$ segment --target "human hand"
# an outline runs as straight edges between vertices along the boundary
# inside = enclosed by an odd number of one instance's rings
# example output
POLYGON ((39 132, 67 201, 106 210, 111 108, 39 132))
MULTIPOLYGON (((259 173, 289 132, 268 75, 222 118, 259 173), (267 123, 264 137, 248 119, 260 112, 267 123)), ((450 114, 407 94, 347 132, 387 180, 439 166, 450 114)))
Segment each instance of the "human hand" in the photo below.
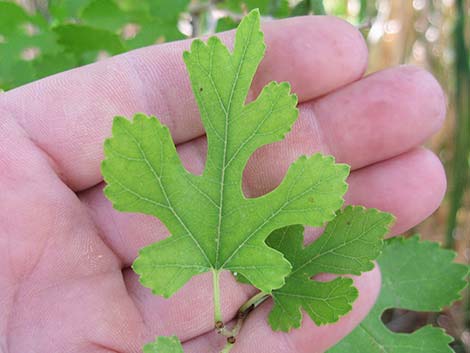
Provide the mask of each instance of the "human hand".
MULTIPOLYGON (((206 152, 204 134, 181 55, 190 42, 184 41, 141 49, 92 65, 54 76, 3 94, 0 99, 0 348, 7 353, 51 353, 140 352, 142 345, 158 335, 178 335, 184 343, 185 352, 219 352, 222 338, 213 333, 211 274, 198 275, 169 300, 154 296, 139 284, 130 266, 140 248, 168 236, 159 220, 148 216, 116 212, 103 196, 100 169, 103 141, 110 134, 113 115, 131 116, 139 111, 158 116, 170 129, 184 163, 191 172, 201 173, 206 152)), ((441 89, 429 74, 411 67, 398 67, 361 79, 367 63, 367 50, 360 34, 345 22, 329 17, 304 17, 266 23, 264 29, 268 49, 251 89, 253 98, 268 81, 290 81, 299 98, 300 118, 285 141, 259 149, 246 168, 245 191, 250 196, 262 194, 276 186, 289 166, 299 155, 323 151, 352 166, 346 202, 376 208, 393 213, 398 218, 392 234, 407 230, 428 216, 440 204, 445 188, 445 177, 440 162, 431 152, 417 147, 440 127, 445 114, 445 101, 441 89)), ((375 270, 355 279, 360 295, 351 313, 335 324, 317 327, 306 317, 303 327, 288 334, 273 332, 265 321, 271 303, 266 303, 250 315, 232 352, 322 353, 356 326, 372 306, 379 290, 381 274, 375 270)), ((251 287, 239 284, 227 272, 222 281, 224 319, 234 317, 240 305, 254 293, 251 287)), ((228 43, 233 33, 221 35, 228 43)))

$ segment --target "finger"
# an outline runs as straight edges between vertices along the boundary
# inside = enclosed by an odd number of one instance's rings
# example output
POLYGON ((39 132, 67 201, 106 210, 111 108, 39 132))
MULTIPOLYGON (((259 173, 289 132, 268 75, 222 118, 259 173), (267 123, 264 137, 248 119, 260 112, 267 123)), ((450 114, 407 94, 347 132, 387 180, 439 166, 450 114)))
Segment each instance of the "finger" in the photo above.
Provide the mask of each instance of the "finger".
MULTIPOLYGON (((99 169, 102 158, 102 144, 105 137, 109 135, 113 116, 118 115, 130 116, 140 111, 158 116, 170 129, 176 143, 182 143, 203 134, 203 130, 182 58, 182 51, 189 48, 190 40, 140 49, 111 59, 54 76, 8 92, 1 97, 0 107, 14 114, 32 140, 48 153, 55 162, 55 168, 69 186, 76 190, 86 189, 102 180, 99 169)), ((289 80, 301 100, 309 100, 362 77, 367 61, 367 50, 361 35, 353 26, 333 17, 298 17, 279 21, 266 22, 263 27, 267 44, 267 53, 253 83, 254 95, 270 80, 289 80)), ((234 31, 220 35, 230 45, 234 31)))
POLYGON ((409 66, 403 66, 379 72, 346 87, 317 101, 314 105, 314 111, 318 119, 324 143, 328 148, 328 152, 337 157, 338 162, 345 162, 357 169, 378 161, 393 157, 423 143, 428 137, 439 130, 445 118, 446 112, 446 101, 444 93, 436 79, 428 72, 417 67, 409 66))
MULTIPOLYGON (((247 353, 251 352, 264 353, 322 353, 336 343, 358 325, 371 309, 378 295, 380 288, 380 271, 376 268, 373 270, 353 279, 359 291, 359 297, 353 305, 353 309, 349 314, 342 318, 336 323, 318 327, 305 314, 301 329, 295 329, 288 333, 278 332, 273 332, 267 322, 267 317, 272 305, 269 301, 262 305, 251 314, 245 323, 234 347, 230 352, 237 353, 247 353)), ((184 348, 186 353, 197 352, 219 352, 224 345, 224 339, 212 332, 185 343, 184 348), (209 351, 207 347, 214 347, 209 351)))
POLYGON ((431 215, 440 206, 446 190, 446 175, 442 164, 435 154, 428 150, 422 148, 418 148, 394 158, 354 172, 348 180, 349 190, 346 196, 346 202, 354 204, 377 208, 384 211, 389 212, 396 216, 397 220, 392 230, 391 235, 399 234, 413 227, 431 215))
MULTIPOLYGON (((384 162, 353 172, 350 178, 350 189, 346 197, 348 203, 363 205, 367 207, 378 207, 387 211, 392 211, 397 218, 396 225, 391 234, 394 235, 417 224, 438 207, 445 188, 445 177, 439 160, 429 151, 418 149, 384 162)), ((130 294, 143 316, 150 333, 167 334, 176 334, 184 339, 212 330, 213 323, 211 302, 207 300, 207 293, 211 293, 211 279, 209 275, 197 276, 185 286, 174 296, 167 300, 153 296, 150 291, 139 284, 136 275, 126 270, 126 282, 130 294), (188 321, 189 312, 192 319, 188 321)), ((134 243, 141 245, 147 241, 152 242, 165 238, 167 233, 163 226, 156 223, 152 233, 142 234, 138 222, 128 222, 119 217, 119 221, 116 225, 122 232, 122 236, 127 238, 122 244, 122 253, 128 257, 124 260, 129 262, 133 260, 139 248, 134 243)), ((230 277, 225 279, 222 288, 227 288, 223 296, 228 295, 229 299, 224 303, 224 318, 229 320, 251 292, 237 283, 230 277)))
POLYGON ((300 117, 293 130, 282 142, 263 147, 254 154, 247 166, 245 189, 250 191, 250 196, 256 196, 268 192, 281 182, 290 164, 303 154, 309 155, 318 151, 335 156, 337 161, 349 164, 353 170, 384 160, 405 152, 423 143, 426 139, 439 130, 445 117, 446 107, 443 91, 432 75, 417 67, 403 66, 382 71, 347 86, 317 100, 300 105, 300 117))

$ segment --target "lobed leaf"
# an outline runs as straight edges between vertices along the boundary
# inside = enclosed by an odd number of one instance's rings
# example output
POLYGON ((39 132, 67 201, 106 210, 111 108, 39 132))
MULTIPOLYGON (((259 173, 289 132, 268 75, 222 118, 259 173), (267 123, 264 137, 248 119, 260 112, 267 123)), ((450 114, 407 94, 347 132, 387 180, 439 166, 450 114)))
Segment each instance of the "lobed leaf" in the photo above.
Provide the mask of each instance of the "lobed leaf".
POLYGON ((321 273, 340 274, 353 274, 358 275, 373 268, 373 261, 380 254, 383 244, 383 237, 388 231, 394 219, 392 215, 367 208, 349 206, 338 212, 336 218, 328 224, 323 234, 315 241, 306 247, 303 246, 303 226, 291 226, 274 232, 268 239, 267 244, 274 248, 281 251, 293 266, 292 271, 288 276, 284 286, 273 291, 274 306, 269 316, 269 323, 274 330, 288 331, 293 327, 298 328, 301 324, 302 316, 301 309, 305 310, 312 320, 318 325, 328 324, 336 321, 352 309, 352 305, 358 294, 352 280, 348 278, 340 278, 327 282, 320 282, 310 278, 321 273))
POLYGON ((460 298, 460 292, 466 285, 465 278, 468 274, 468 267, 464 265, 453 263, 455 252, 440 248, 436 242, 420 241, 418 235, 408 239, 402 238, 391 239, 387 241, 383 254, 379 257, 378 262, 382 272, 382 286, 379 298, 373 309, 362 323, 350 334, 331 349, 327 353, 341 353, 345 352, 356 353, 368 352, 373 353, 427 353, 431 352, 440 353, 450 353, 454 351, 448 346, 452 339, 441 328, 426 326, 410 334, 392 332, 382 322, 381 317, 384 311, 391 308, 395 308, 419 311, 428 311, 437 312, 460 298))
POLYGON ((335 217, 335 211, 341 207, 347 186, 345 180, 349 172, 349 166, 334 163, 334 159, 317 154, 310 157, 302 157, 290 167, 283 182, 273 191, 261 197, 248 199, 243 195, 241 182, 243 170, 251 154, 259 147, 282 139, 297 118, 296 99, 287 83, 271 83, 264 88, 255 101, 245 104, 256 69, 264 55, 265 47, 258 11, 253 11, 243 19, 237 31, 233 52, 229 51, 217 37, 210 38, 207 44, 199 40, 192 41, 191 51, 183 53, 206 132, 208 143, 207 163, 202 175, 192 175, 182 165, 168 129, 155 118, 138 113, 131 122, 119 116, 113 123, 113 137, 106 141, 102 172, 107 185, 105 192, 117 210, 131 212, 138 212, 156 216, 166 225, 171 234, 168 238, 142 249, 133 266, 143 285, 152 289, 153 293, 167 297, 171 296, 193 276, 202 272, 227 270, 241 274, 258 288, 267 293, 282 286, 292 266, 279 251, 266 245, 265 240, 273 230, 295 224, 319 226, 335 217))

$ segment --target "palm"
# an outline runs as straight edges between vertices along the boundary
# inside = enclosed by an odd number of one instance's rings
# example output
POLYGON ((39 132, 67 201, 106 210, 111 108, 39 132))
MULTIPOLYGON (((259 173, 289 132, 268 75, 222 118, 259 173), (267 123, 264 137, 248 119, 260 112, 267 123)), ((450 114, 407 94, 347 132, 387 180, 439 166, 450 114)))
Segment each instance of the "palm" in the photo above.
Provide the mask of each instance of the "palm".
MULTIPOLYGON (((158 221, 148 216, 117 213, 102 195, 102 181, 99 169, 103 140, 110 132, 111 118, 117 114, 131 115, 141 110, 158 116, 169 126, 183 160, 189 170, 199 173, 204 165, 205 141, 181 58, 182 49, 188 46, 187 41, 143 49, 100 63, 56 76, 7 93, 0 97, 0 169, 0 348, 9 353, 24 352, 139 352, 143 344, 158 335, 178 335, 185 343, 185 352, 217 351, 221 338, 212 333, 211 279, 205 275, 197 276, 169 301, 156 297, 140 285, 129 267, 141 247, 165 237, 167 232, 158 221)), ((253 88, 253 96, 269 80, 289 80, 300 99, 300 119, 286 141, 258 151, 247 167, 245 185, 247 194, 256 195, 266 192, 279 182, 288 165, 299 155, 321 150, 352 166, 347 202, 377 208, 394 213, 398 219, 393 234, 410 228, 431 213, 441 201, 445 181, 440 163, 429 151, 415 148, 439 127, 444 114, 444 101, 438 85, 427 73, 411 68, 395 68, 360 80, 366 61, 366 51, 359 34, 348 25, 335 19, 308 17, 268 23, 265 27, 268 46, 267 56, 258 73, 253 88)), ((361 294, 352 313, 336 324, 319 328, 306 319, 303 328, 286 335, 272 332, 264 322, 269 302, 249 317, 234 352, 322 352, 351 330, 365 315, 373 303, 379 287, 379 272, 374 271, 355 280, 361 294)), ((238 307, 254 292, 252 288, 238 284, 227 273, 222 284, 226 320, 234 316, 238 307)))

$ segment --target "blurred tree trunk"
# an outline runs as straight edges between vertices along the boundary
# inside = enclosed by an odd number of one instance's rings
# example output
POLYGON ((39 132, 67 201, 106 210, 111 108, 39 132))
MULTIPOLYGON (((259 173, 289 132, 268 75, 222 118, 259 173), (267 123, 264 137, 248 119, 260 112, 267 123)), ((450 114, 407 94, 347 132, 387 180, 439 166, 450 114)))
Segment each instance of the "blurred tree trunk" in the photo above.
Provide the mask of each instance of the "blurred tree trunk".
POLYGON ((386 0, 377 0, 378 13, 377 19, 373 25, 368 39, 372 42, 370 48, 370 58, 369 71, 374 72, 389 67, 398 65, 404 63, 406 58, 409 54, 416 37, 414 27, 414 23, 415 12, 413 8, 412 1, 406 0, 396 0, 392 1, 386 0))

